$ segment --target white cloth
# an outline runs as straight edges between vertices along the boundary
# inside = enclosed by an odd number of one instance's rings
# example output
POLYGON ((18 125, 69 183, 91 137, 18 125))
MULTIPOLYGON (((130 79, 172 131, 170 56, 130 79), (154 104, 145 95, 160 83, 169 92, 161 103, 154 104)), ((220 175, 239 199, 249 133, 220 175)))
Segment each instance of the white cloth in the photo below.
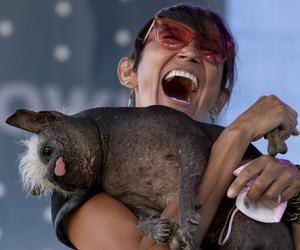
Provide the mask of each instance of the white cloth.
MULTIPOLYGON (((254 220, 266 223, 275 223, 280 221, 283 215, 287 205, 287 201, 278 203, 274 201, 270 200, 260 200, 256 201, 250 200, 247 196, 248 191, 252 185, 255 178, 249 182, 247 185, 238 195, 236 199, 236 207, 243 213, 254 220)), ((234 175, 237 176, 241 173, 244 168, 249 167, 250 162, 245 164, 234 171, 234 175)))

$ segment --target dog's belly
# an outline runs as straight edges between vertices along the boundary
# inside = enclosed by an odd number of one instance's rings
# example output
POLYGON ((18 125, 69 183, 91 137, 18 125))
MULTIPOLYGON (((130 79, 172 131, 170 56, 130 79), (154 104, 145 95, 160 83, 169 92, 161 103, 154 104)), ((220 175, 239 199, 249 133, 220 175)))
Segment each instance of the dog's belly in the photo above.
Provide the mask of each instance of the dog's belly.
POLYGON ((106 192, 130 207, 144 206, 162 211, 173 198, 178 197, 179 192, 180 174, 180 164, 176 161, 158 161, 152 162, 150 166, 147 161, 146 161, 134 164, 123 164, 122 168, 109 167, 104 173, 102 181, 102 184, 106 192))

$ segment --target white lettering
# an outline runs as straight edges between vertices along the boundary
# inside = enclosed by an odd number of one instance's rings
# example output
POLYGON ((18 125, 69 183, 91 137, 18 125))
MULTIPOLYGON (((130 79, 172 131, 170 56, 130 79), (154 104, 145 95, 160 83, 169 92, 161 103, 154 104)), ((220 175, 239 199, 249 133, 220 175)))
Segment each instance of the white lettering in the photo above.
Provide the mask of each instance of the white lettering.
POLYGON ((68 114, 72 114, 88 108, 108 106, 126 106, 127 94, 121 91, 117 91, 108 89, 101 89, 93 90, 91 94, 87 89, 80 86, 74 86, 69 90, 63 89, 57 84, 48 84, 41 88, 38 87, 32 83, 17 81, 13 81, 0 85, 0 132, 2 132, 13 135, 20 135, 22 131, 11 127, 3 122, 14 112, 20 108, 24 108, 37 111, 46 109, 57 110, 68 114))
POLYGON ((22 108, 26 107, 26 108, 34 110, 38 110, 41 105, 41 101, 37 89, 32 85, 26 82, 17 81, 15 82, 11 82, 6 85, 2 86, 0 92, 0 121, 1 119, 0 125, 0 129, 5 132, 11 134, 19 134, 20 132, 4 123, 4 122, 15 110, 12 109, 22 108), (20 107, 16 107, 17 104, 20 107))

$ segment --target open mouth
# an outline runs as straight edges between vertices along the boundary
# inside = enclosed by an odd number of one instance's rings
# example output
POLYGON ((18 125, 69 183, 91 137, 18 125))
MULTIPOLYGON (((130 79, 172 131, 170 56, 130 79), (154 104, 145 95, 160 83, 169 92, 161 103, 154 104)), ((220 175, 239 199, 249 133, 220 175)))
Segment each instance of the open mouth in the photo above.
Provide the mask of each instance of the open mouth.
POLYGON ((197 77, 190 73, 182 70, 172 70, 163 78, 162 83, 162 87, 164 91, 164 92, 167 96, 180 102, 190 104, 191 100, 192 93, 197 91, 199 87, 199 85, 197 77))

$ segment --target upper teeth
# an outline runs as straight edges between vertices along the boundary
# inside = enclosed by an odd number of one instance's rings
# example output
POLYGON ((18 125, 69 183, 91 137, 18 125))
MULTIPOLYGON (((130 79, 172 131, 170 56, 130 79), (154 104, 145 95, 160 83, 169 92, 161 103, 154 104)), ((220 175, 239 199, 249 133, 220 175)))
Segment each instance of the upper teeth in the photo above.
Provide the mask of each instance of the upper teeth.
POLYGON ((171 70, 173 71, 169 72, 165 78, 165 80, 170 80, 176 76, 184 77, 190 79, 192 83, 192 91, 196 91, 198 89, 199 85, 198 80, 196 76, 188 72, 180 70, 171 70))

